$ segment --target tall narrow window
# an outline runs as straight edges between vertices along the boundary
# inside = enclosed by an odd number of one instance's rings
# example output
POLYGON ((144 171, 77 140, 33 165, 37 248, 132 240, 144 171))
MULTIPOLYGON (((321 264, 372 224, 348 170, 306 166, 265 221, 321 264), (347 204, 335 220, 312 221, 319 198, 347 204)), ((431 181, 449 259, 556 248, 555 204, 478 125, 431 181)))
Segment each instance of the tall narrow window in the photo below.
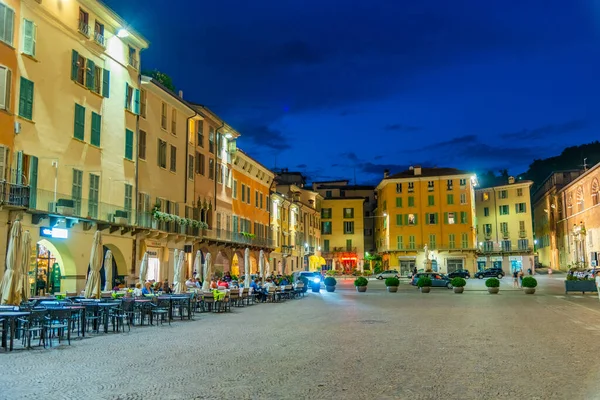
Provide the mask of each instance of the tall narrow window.
POLYGON ((130 215, 133 207, 132 206, 133 186, 130 184, 126 183, 124 187, 124 208, 127 212, 128 210, 128 215, 130 215))
POLYGON ((88 211, 88 215, 93 218, 98 218, 99 187, 100 179, 99 175, 91 174, 89 176, 90 184, 89 188, 88 211))
POLYGON ((23 18, 23 53, 32 57, 35 57, 36 53, 36 40, 37 28, 33 21, 28 20, 23 18))
POLYGON ((133 149, 134 135, 132 130, 126 129, 125 142, 125 158, 129 160, 133 160, 133 149))
POLYGON ((193 180, 194 178, 194 156, 189 154, 188 155, 188 179, 193 180))
POLYGON ((101 143, 101 117, 98 113, 92 112, 91 129, 91 138, 90 143, 95 146, 100 147, 101 143))
POLYGON ((75 169, 73 169, 72 184, 72 198, 74 202, 75 208, 75 215, 81 216, 81 207, 83 182, 83 171, 75 169))
POLYGON ((215 150, 215 146, 214 139, 215 133, 213 128, 211 126, 209 133, 209 152, 214 154, 215 150))
POLYGON ((208 175, 209 173, 209 179, 214 179, 214 159, 210 158, 212 159, 209 159, 209 170, 208 175))
POLYGON ((175 172, 176 172, 177 166, 177 149, 175 146, 171 145, 170 150, 170 171, 175 172))
POLYGON ((145 131, 141 130, 139 132, 138 154, 139 159, 146 160, 146 147, 147 135, 145 131))
POLYGON ((4 42, 12 47, 13 46, 14 30, 14 18, 15 14, 14 10, 10 8, 4 3, 0 2, 0 41, 4 42))
POLYGON ((178 134, 177 133, 177 112, 175 108, 173 108, 171 114, 171 133, 174 135, 178 134))
POLYGON ((97 20, 95 21, 94 32, 94 41, 100 45, 105 47, 104 26, 104 25, 97 20))
POLYGON ((74 126, 74 137, 79 140, 84 140, 85 132, 85 107, 75 103, 74 126))
POLYGON ((147 112, 147 94, 146 90, 142 89, 140 92, 140 116, 144 118, 146 118, 147 112))
POLYGON ((12 82, 11 78, 12 74, 11 75, 11 70, 4 66, 0 66, 0 109, 6 110, 10 110, 10 104, 11 82, 12 82))
POLYGON ((166 130, 167 128, 168 121, 167 120, 167 104, 163 102, 161 108, 161 127, 166 130))
POLYGON ((166 142, 159 139, 158 140, 158 166, 166 169, 167 165, 167 144, 166 142))
POLYGON ((204 135, 203 133, 204 125, 202 120, 198 120, 196 124, 197 130, 197 146, 204 147, 204 135))
POLYGON ((90 31, 89 26, 89 15, 87 12, 80 8, 79 11, 79 23, 78 28, 80 32, 87 36, 89 36, 90 31))
POLYGON ((31 81, 21 76, 20 84, 19 107, 19 116, 32 121, 33 112, 34 90, 34 83, 31 81))

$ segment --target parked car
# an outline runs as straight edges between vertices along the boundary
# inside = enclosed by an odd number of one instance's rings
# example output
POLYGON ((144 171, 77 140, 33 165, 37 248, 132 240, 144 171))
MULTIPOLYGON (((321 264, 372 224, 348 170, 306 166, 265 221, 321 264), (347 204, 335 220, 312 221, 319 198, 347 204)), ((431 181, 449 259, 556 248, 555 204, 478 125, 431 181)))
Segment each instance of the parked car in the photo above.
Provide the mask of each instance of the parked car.
POLYGON ((384 271, 383 271, 376 276, 377 279, 380 280, 392 277, 398 278, 401 276, 400 275, 399 271, 395 270, 386 270, 384 271))
POLYGON ((505 274, 503 270, 499 268, 490 268, 480 271, 476 272, 474 275, 475 278, 482 279, 485 277, 498 277, 496 278, 501 279, 503 278, 505 274))
POLYGON ((465 279, 469 279, 471 276, 470 277, 470 273, 468 270, 461 269, 457 270, 446 275, 451 279, 455 277, 460 277, 465 279))
POLYGON ((311 272, 307 271, 297 271, 292 274, 294 279, 294 283, 298 278, 299 276, 304 277, 310 282, 308 283, 314 282, 317 278, 319 283, 323 281, 323 278, 320 272, 316 271, 311 272))
POLYGON ((428 276, 432 281, 432 287, 445 287, 449 289, 453 289, 450 278, 442 273, 428 272, 426 273, 418 273, 412 277, 411 285, 416 286, 419 279, 423 276, 428 276))

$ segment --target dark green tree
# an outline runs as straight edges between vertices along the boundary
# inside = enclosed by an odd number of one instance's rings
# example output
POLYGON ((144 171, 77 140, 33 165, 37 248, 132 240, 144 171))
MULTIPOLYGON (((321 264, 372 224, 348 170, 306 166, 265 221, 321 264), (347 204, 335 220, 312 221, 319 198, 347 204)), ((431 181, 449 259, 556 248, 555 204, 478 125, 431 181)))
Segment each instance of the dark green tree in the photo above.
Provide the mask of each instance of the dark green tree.
POLYGON ((174 92, 176 91, 176 89, 170 76, 156 69, 155 70, 149 71, 142 71, 142 75, 148 76, 154 79, 160 83, 165 87, 170 90, 174 92))

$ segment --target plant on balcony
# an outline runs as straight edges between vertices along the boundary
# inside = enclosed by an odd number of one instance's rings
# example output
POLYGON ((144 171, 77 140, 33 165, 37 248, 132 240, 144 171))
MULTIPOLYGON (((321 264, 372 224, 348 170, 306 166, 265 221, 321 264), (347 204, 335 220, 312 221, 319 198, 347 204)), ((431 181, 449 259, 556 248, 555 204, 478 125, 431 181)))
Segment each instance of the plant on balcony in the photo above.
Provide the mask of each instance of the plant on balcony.
POLYGON ((180 225, 185 227, 186 226, 191 226, 191 220, 188 218, 181 218, 179 222, 180 225))
POLYGON ((326 287, 327 292, 334 292, 337 282, 335 278, 330 276, 329 276, 325 278, 324 283, 326 287))
POLYGON ((255 236, 255 234, 246 232, 241 232, 242 236, 247 237, 245 238, 253 239, 255 236))
POLYGON ((485 284, 488 289, 489 294, 497 294, 499 291, 500 282, 499 279, 495 278, 490 278, 486 280, 485 284))
POLYGON ((385 283, 388 292, 397 292, 399 287, 400 283, 399 279, 395 277, 386 278, 385 283))
POLYGON ((358 292, 366 292, 368 283, 368 281, 366 278, 362 277, 359 277, 355 279, 354 284, 358 292))
POLYGON ((467 283, 465 279, 461 277, 456 277, 451 280, 451 285, 453 286, 454 292, 455 293, 459 294, 463 293, 464 289, 464 285, 465 287, 467 283))
POLYGON ((528 276, 523 278, 522 283, 522 287, 526 290, 524 290, 526 294, 533 294, 535 293, 535 289, 537 286, 537 281, 534 277, 528 276))

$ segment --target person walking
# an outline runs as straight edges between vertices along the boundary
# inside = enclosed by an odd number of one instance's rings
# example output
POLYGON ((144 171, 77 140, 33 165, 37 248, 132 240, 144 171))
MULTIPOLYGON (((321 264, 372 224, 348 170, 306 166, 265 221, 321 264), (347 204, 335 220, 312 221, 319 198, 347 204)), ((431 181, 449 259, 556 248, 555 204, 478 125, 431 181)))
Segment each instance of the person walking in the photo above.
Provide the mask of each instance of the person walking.
POLYGON ((514 288, 518 288, 519 287, 518 280, 518 271, 515 269, 513 272, 513 286, 514 288))
POLYGON ((524 275, 523 271, 521 270, 519 270, 519 275, 518 273, 519 279, 519 287, 523 288, 522 287, 522 282, 524 275))

